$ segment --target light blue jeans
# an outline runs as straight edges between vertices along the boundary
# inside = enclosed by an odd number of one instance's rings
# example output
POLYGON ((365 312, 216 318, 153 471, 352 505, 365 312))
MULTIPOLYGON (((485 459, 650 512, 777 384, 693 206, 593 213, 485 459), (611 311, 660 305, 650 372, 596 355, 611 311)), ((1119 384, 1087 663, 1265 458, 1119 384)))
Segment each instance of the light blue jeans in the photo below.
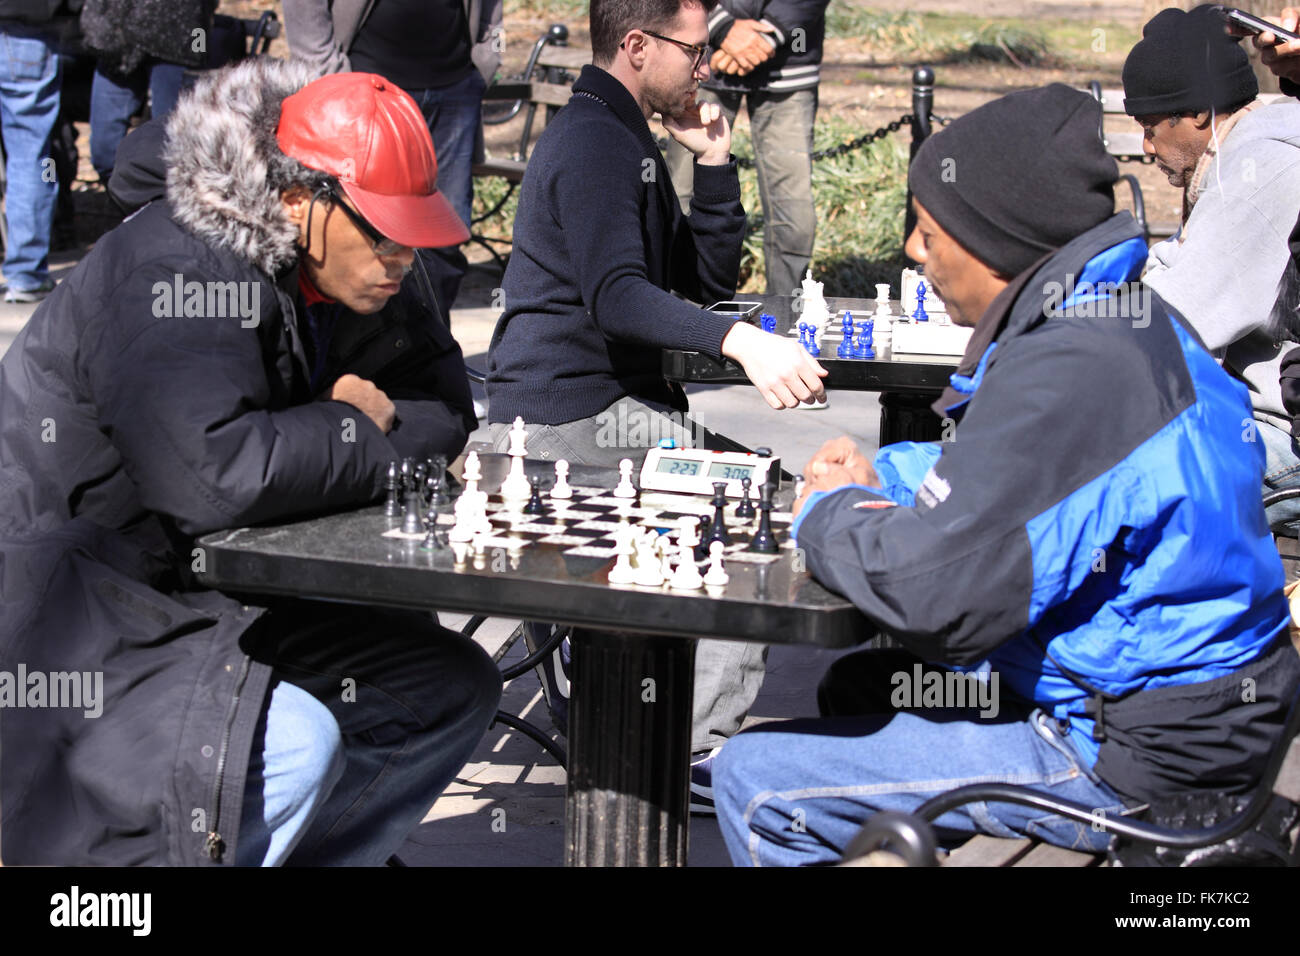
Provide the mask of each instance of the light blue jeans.
POLYGON ((149 59, 128 77, 115 77, 97 68, 93 76, 90 112, 90 139, 91 161, 102 181, 107 182, 115 163, 116 153, 129 128, 131 119, 143 104, 147 90, 151 98, 151 115, 156 118, 167 115, 175 105, 185 85, 185 68, 180 65, 149 59))
POLYGON ((0 23, 0 121, 7 158, 4 202, 8 234, 3 269, 8 286, 15 291, 34 291, 49 279, 48 258, 58 187, 50 145, 60 106, 60 74, 58 58, 50 37, 40 29, 14 23, 0 23))
MULTIPOLYGON (((816 218, 812 185, 813 131, 818 99, 817 88, 783 93, 756 91, 747 93, 700 90, 697 99, 719 103, 729 123, 733 126, 742 98, 746 98, 755 154, 755 166, 764 218, 764 255, 768 294, 790 294, 799 289, 814 249, 816 218)), ((693 189, 693 156, 671 138, 665 159, 684 214, 688 212, 693 189)))
POLYGON ((396 852, 472 752, 495 715, 501 692, 500 673, 487 654, 472 641, 439 626, 427 613, 296 601, 289 609, 272 611, 263 626, 267 638, 253 656, 273 665, 273 682, 256 733, 246 781, 236 855, 237 865, 380 865, 396 852))
MULTIPOLYGON (((1297 449, 1297 444, 1288 431, 1255 419, 1256 433, 1265 446, 1266 458, 1263 493, 1265 497, 1272 492, 1300 487, 1300 454, 1297 449)), ((1294 536, 1300 528, 1300 498, 1294 498, 1271 506, 1265 510, 1270 527, 1294 536)))
MULTIPOLYGON (((719 821, 731 858, 736 865, 788 866, 836 863, 871 814, 884 810, 911 812, 928 798, 970 783, 1003 782, 1027 786, 1117 816, 1125 812, 1122 799, 1087 766, 1050 717, 1039 710, 1017 711, 1003 701, 996 717, 982 719, 977 710, 919 709, 764 724, 736 735, 725 744, 714 763, 713 786, 719 821)), ((1068 848, 1101 851, 1109 844, 1109 833, 1018 805, 976 802, 944 814, 934 823, 939 835, 985 833, 1001 837, 1028 835, 1068 848)), ((878 652, 869 651, 838 660, 831 673, 856 660, 878 652)))

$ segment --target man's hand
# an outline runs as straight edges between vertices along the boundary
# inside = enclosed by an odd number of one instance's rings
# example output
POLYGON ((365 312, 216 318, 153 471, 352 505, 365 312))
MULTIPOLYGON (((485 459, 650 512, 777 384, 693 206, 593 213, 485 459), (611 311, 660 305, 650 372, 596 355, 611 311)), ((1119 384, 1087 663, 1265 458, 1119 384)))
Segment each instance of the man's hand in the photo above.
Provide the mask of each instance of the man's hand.
POLYGON ((710 61, 711 72, 728 74, 743 75, 749 71, 743 68, 728 54, 721 50, 716 50, 710 61))
POLYGON ((793 507, 793 514, 798 515, 810 495, 816 491, 831 491, 851 484, 879 486, 879 479, 869 461, 848 437, 842 437, 826 442, 805 467, 803 492, 793 507))
POLYGON ((741 320, 735 323, 722 341, 722 354, 741 365, 746 375, 773 409, 794 408, 800 404, 825 400, 825 391, 819 379, 828 374, 800 345, 783 337, 764 332, 741 320))
POLYGON ((691 152, 701 165, 724 165, 730 161, 731 131, 719 105, 711 102, 699 103, 697 114, 689 112, 679 117, 662 116, 664 129, 679 143, 691 152))
MULTIPOLYGON (((1261 51, 1261 62, 1279 77, 1300 84, 1300 41, 1278 42, 1278 37, 1272 33, 1263 33, 1253 37, 1253 42, 1261 51)), ((1300 22, 1300 8, 1288 8, 1282 10, 1280 17, 1268 17, 1264 18, 1291 32, 1297 32, 1297 27, 1300 22)))
POLYGON ((730 56, 742 69, 738 72, 749 72, 774 55, 775 51, 773 44, 763 37, 774 32, 773 28, 751 19, 739 19, 734 21, 721 45, 721 50, 730 56))
POLYGON ((369 418, 386 434, 391 430, 394 422, 396 410, 394 405, 383 392, 370 381, 349 373, 340 377, 331 388, 328 395, 329 399, 345 402, 354 406, 369 418))

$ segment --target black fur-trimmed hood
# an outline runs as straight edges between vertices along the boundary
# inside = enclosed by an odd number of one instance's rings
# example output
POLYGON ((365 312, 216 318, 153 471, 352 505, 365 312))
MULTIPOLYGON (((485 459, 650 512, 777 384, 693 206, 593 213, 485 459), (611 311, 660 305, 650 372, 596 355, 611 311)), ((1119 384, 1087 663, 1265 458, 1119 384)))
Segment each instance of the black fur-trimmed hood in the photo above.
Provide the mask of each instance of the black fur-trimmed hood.
POLYGON ((286 161, 274 138, 282 100, 314 80, 319 72, 302 62, 260 57, 203 75, 192 90, 183 95, 167 121, 166 144, 163 155, 166 171, 166 195, 177 221, 204 241, 235 254, 273 276, 296 260, 298 230, 285 216, 271 170, 286 161))

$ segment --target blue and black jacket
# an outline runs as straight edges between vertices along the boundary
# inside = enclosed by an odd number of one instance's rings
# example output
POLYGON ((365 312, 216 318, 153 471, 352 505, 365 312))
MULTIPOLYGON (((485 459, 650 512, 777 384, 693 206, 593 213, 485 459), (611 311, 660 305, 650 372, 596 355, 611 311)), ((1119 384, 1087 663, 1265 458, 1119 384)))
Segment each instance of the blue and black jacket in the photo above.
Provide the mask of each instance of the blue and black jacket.
POLYGON ((814 576, 851 599, 879 627, 928 660, 996 669, 1002 687, 1054 715, 1101 778, 1134 803, 1197 787, 1242 790, 1256 781, 1300 682, 1300 658, 1290 644, 1281 565, 1266 525, 1260 497, 1264 457, 1245 388, 1222 371, 1181 317, 1137 281, 1147 252, 1130 215, 1122 213, 1077 238, 1023 274, 992 304, 972 335, 972 344, 940 406, 956 426, 945 443, 887 445, 874 460, 882 488, 852 486, 812 496, 793 528, 814 576))

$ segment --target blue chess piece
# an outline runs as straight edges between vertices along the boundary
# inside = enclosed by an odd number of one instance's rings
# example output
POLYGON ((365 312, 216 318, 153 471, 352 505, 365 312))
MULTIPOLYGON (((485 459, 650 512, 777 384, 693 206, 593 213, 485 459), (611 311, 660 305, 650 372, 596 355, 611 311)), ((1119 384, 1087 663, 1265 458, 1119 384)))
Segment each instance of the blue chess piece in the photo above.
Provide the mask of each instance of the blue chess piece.
POLYGON ((851 321, 846 321, 844 327, 844 332, 843 337, 836 351, 837 358, 846 359, 854 357, 852 343, 853 327, 851 321))
POLYGON ((869 319, 861 324, 858 335, 858 346, 855 350, 856 357, 867 359, 875 358, 873 338, 874 326, 874 320, 869 319))
POLYGON ((776 329, 776 317, 769 313, 762 313, 760 316, 760 326, 763 332, 775 333, 776 329))
POLYGON ((924 280, 920 280, 916 288, 916 308, 912 317, 914 321, 921 322, 926 322, 929 318, 924 306, 928 291, 926 284, 924 280))
POLYGON ((804 346, 809 355, 814 357, 819 356, 821 352, 820 348, 816 342, 816 328, 810 323, 799 323, 804 337, 804 346))
POLYGON ((853 319, 850 311, 845 310, 842 317, 842 329, 843 337, 846 341, 851 338, 853 334, 853 319))

